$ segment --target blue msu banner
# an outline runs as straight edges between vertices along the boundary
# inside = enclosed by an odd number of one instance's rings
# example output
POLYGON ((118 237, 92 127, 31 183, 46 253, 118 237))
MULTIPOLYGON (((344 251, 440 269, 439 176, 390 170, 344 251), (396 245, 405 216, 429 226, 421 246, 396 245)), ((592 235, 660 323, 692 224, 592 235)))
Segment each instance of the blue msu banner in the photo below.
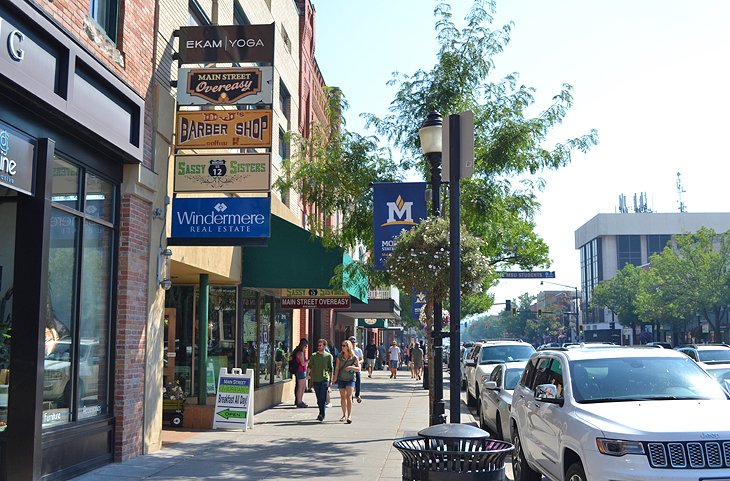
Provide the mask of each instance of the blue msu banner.
MULTIPOLYGON (((270 238, 271 212, 270 197, 244 198, 225 197, 211 198, 183 198, 175 197, 172 202, 172 227, 171 238, 200 239, 218 240, 223 239, 270 238)), ((211 245, 226 245, 228 244, 215 243, 211 245)))
POLYGON ((423 182, 416 183, 373 183, 374 195, 374 270, 386 270, 384 262, 392 251, 396 238, 402 230, 409 230, 427 217, 427 212, 425 194, 427 183, 423 182))

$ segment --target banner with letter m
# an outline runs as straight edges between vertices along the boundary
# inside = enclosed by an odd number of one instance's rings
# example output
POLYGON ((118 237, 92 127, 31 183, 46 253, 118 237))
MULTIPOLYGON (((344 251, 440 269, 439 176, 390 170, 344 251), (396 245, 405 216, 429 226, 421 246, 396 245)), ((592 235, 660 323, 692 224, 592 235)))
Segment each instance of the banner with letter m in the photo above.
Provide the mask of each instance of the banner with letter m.
POLYGON ((423 182, 415 183, 373 183, 374 195, 374 270, 386 270, 384 261, 391 253, 395 244, 395 240, 402 230, 409 230, 427 217, 427 212, 425 194, 427 183, 423 182))

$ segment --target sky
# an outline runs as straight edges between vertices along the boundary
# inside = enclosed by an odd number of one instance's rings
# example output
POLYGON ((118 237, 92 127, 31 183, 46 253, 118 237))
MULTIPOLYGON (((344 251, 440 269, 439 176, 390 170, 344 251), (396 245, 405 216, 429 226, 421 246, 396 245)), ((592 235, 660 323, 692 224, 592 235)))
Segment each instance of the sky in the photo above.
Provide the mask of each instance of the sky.
MULTIPOLYGON (((536 108, 545 108, 564 82, 573 85, 574 104, 562 125, 552 131, 544 147, 597 129, 600 143, 586 154, 574 153, 570 166, 538 174, 546 180, 546 188, 537 195, 542 207, 536 219, 536 230, 549 246, 552 265, 534 269, 556 271, 555 283, 571 286, 580 286, 579 255, 575 245, 575 230, 599 213, 618 213, 619 195, 624 194, 631 210, 634 196, 645 192, 649 209, 655 212, 679 212, 680 195, 687 212, 730 212, 730 155, 727 144, 730 121, 730 0, 498 0, 493 28, 512 21, 511 43, 496 58, 495 80, 517 71, 521 83, 535 88, 536 108)), ((433 0, 312 0, 316 10, 315 55, 327 84, 341 88, 351 106, 346 113, 348 130, 370 135, 359 115, 365 112, 385 116, 396 89, 385 85, 395 71, 410 75, 419 69, 428 70, 435 64, 438 45, 435 38, 433 0)), ((542 290, 561 290, 560 285, 541 286, 538 280, 503 280, 489 291, 498 303, 527 293, 535 295, 542 290)), ((471 0, 452 0, 453 20, 459 24, 471 4, 471 0)))

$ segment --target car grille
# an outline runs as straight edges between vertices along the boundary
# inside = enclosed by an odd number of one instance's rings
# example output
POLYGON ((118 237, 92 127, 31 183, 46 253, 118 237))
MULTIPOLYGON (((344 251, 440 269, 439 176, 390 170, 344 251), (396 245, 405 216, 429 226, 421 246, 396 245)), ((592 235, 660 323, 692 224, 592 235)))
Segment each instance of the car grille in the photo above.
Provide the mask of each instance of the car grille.
POLYGON ((653 468, 688 469, 730 468, 730 441, 704 441, 702 442, 651 442, 647 443, 647 449, 650 464, 653 468))

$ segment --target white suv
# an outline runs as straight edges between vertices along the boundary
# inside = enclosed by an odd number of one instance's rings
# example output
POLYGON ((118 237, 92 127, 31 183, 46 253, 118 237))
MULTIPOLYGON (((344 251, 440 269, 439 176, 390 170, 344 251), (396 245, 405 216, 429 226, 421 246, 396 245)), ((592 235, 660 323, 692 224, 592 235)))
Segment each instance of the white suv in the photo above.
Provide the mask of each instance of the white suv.
POLYGON ((465 362, 467 401, 468 406, 477 405, 480 401, 480 395, 485 377, 487 381, 495 366, 505 362, 526 361, 535 351, 534 347, 529 343, 519 340, 487 340, 476 342, 470 355, 465 362))
POLYGON ((723 391, 717 382, 688 357, 674 350, 647 348, 575 348, 540 351, 531 357, 520 381, 514 391, 510 419, 511 440, 515 446, 512 462, 515 481, 538 481, 543 474, 555 481, 619 481, 730 480, 730 417, 728 411, 730 396, 723 391))

